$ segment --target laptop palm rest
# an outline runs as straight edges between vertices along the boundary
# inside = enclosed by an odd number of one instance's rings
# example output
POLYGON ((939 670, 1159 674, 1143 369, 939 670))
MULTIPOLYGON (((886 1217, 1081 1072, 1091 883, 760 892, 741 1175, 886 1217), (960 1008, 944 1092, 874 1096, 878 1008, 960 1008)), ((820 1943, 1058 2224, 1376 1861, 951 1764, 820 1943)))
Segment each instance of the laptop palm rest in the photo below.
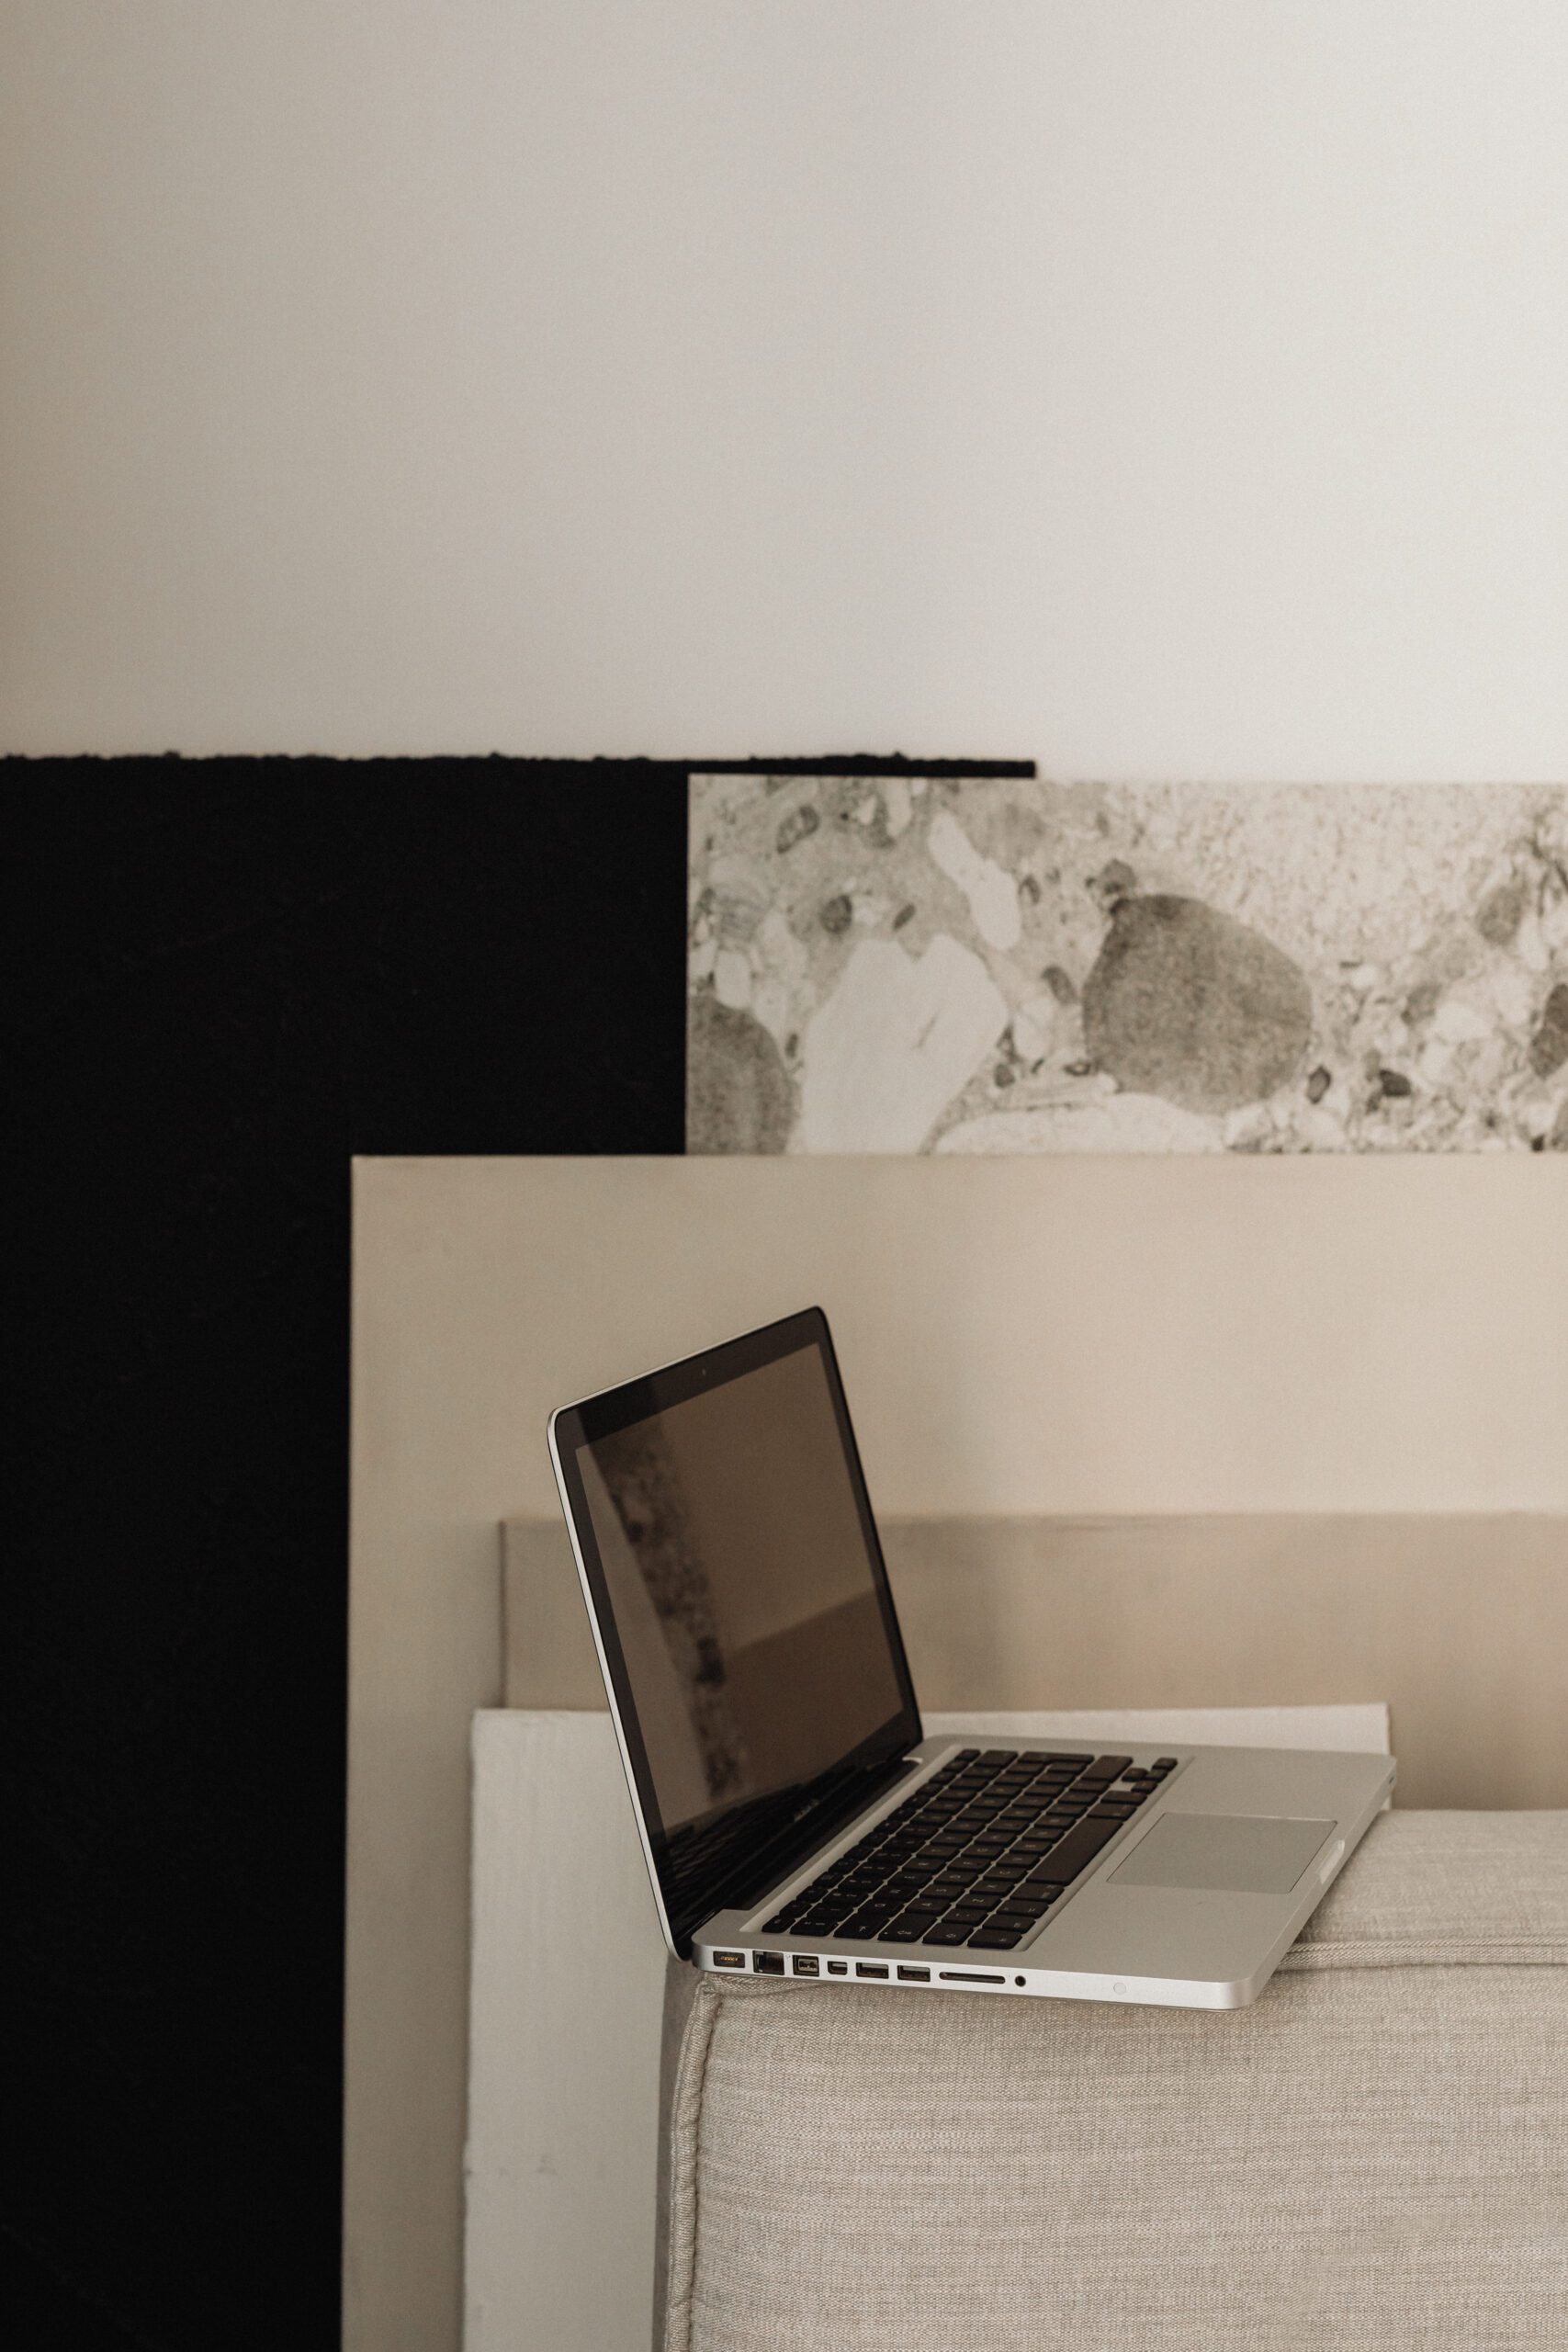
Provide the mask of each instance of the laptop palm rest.
POLYGON ((1172 1813, 1162 1815, 1109 1878, 1118 1887, 1179 1888, 1258 1894, 1285 1894, 1292 1888, 1337 1825, 1330 1820, 1172 1813))

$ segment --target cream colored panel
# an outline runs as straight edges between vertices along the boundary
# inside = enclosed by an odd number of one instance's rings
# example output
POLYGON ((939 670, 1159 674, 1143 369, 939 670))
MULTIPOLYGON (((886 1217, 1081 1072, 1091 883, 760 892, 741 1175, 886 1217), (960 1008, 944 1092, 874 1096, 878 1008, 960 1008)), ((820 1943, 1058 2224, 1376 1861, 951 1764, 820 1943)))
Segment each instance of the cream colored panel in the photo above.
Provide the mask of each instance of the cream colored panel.
POLYGON ((549 1517, 556 1506, 543 1430, 551 1408, 813 1301, 832 1320, 874 1498, 882 1510, 910 1516, 1247 1511, 1473 1511, 1568 1509, 1568 1155, 1393 1159, 1270 1159, 379 1161, 360 1168, 360 1216, 373 1215, 376 1281, 411 1344, 389 1374, 384 1408, 404 1490, 439 1514, 549 1517))
MULTIPOLYGON (((556 1513, 543 1430, 550 1408, 815 1299, 832 1315, 874 1498, 884 1512, 912 1516, 1557 1510, 1568 1509, 1568 1356, 1560 1328, 1568 1260, 1568 1158, 1415 1160, 387 1160, 356 1169, 345 2164, 345 2338, 354 2352, 450 2352, 457 2323, 468 1929, 468 1740, 470 1713, 502 1695, 499 1522, 556 1513)), ((1516 1681, 1499 1668, 1495 1700, 1534 1737, 1516 1681)), ((1351 1625, 1373 1626, 1377 1604, 1361 1593, 1343 1602, 1351 1625)), ((1544 1645, 1525 1621, 1517 1655, 1544 1645)))

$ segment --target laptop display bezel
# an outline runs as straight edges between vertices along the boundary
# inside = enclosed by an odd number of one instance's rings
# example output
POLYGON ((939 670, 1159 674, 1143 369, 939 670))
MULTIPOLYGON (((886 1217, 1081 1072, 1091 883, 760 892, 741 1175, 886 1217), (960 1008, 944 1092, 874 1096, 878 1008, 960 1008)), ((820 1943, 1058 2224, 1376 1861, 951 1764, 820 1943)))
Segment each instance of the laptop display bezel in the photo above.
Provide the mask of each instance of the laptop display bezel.
POLYGON ((715 1882, 678 1889, 670 1864, 670 1838, 660 1807, 578 1458, 584 1446, 811 1346, 819 1352, 860 1521, 901 1703, 897 1713, 810 1782, 756 1802, 775 1815, 782 1801, 799 1801, 798 1832, 779 1857, 780 1881, 822 1834, 810 1822, 818 1793, 830 1784, 835 1792, 862 1769, 868 1774, 919 1744, 922 1735, 917 1700, 827 1317, 819 1307, 812 1307, 570 1407, 551 1417, 551 1445, 595 1631, 601 1663, 643 1830, 645 1846, 672 1946, 684 1956, 694 1930, 723 1905, 733 1872, 728 1865, 715 1882))

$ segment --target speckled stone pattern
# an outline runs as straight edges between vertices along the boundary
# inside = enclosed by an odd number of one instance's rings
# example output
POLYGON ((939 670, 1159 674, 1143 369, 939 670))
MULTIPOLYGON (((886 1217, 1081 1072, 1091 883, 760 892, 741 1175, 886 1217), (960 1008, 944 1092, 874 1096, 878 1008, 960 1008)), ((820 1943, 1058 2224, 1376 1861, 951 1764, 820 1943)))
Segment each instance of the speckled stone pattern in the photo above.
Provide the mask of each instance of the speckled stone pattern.
POLYGON ((1568 787, 1116 786, 1021 781, 745 775, 691 780, 687 1148, 696 1153, 854 1152, 1568 1150, 1568 787))

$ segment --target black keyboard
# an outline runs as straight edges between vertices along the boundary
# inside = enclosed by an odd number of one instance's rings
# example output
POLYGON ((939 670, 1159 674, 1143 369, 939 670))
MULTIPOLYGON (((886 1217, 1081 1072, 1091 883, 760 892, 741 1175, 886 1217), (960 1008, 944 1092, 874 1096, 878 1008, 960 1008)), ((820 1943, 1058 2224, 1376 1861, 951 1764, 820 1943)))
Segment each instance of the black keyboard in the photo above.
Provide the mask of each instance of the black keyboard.
POLYGON ((993 1951, 1011 1949, 1023 1939, 1177 1765, 1173 1757, 1134 1770, 1129 1758, 1029 1750, 962 1750, 765 1923, 764 1931, 800 1937, 960 1947, 993 1951))

